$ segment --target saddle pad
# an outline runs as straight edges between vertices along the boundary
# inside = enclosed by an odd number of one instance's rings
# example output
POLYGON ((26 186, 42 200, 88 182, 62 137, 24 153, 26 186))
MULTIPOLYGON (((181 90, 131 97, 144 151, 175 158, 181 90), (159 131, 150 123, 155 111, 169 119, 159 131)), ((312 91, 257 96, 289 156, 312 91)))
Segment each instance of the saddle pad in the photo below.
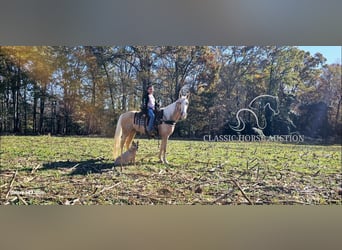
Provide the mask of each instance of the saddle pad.
POLYGON ((139 113, 135 113, 134 118, 134 124, 141 126, 147 127, 146 126, 148 117, 144 114, 140 112, 139 113))

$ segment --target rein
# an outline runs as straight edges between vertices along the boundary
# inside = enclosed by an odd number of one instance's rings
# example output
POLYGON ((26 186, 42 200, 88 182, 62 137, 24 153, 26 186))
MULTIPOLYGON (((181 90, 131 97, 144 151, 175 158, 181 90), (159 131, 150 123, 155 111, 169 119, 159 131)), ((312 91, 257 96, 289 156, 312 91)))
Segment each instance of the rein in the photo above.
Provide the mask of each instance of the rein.
POLYGON ((165 120, 167 121, 163 121, 161 122, 169 125, 176 125, 176 121, 170 120, 165 120))

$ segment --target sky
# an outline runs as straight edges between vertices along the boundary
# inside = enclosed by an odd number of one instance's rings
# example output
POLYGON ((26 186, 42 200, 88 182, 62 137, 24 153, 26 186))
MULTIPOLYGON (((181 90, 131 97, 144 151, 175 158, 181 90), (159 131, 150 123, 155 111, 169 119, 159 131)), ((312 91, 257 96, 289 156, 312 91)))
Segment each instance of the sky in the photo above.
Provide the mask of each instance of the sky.
POLYGON ((322 54, 327 60, 327 62, 325 63, 330 64, 337 63, 341 64, 342 53, 341 50, 342 46, 297 46, 301 49, 305 51, 308 51, 313 55, 318 52, 322 54))

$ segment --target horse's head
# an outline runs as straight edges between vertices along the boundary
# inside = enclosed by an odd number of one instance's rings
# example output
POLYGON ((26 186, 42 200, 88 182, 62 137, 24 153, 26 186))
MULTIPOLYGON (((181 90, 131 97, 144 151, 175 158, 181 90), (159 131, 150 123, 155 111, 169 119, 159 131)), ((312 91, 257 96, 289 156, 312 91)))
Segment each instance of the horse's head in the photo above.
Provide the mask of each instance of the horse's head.
POLYGON ((187 111, 189 104, 189 95, 190 95, 189 93, 185 95, 180 95, 180 96, 176 103, 177 107, 177 111, 178 109, 180 113, 180 119, 186 119, 187 115, 187 111))
POLYGON ((254 110, 259 109, 260 107, 265 111, 266 108, 268 108, 272 111, 274 115, 278 115, 279 114, 279 110, 278 108, 279 104, 279 100, 277 96, 267 95, 260 95, 256 97, 250 102, 249 107, 250 108, 254 110), (264 106, 259 106, 262 104, 264 106), (262 102, 259 100, 263 100, 262 102))
POLYGON ((279 113, 279 100, 277 96, 272 96, 272 97, 271 101, 266 104, 265 107, 268 106, 268 108, 272 111, 274 115, 278 115, 279 113))

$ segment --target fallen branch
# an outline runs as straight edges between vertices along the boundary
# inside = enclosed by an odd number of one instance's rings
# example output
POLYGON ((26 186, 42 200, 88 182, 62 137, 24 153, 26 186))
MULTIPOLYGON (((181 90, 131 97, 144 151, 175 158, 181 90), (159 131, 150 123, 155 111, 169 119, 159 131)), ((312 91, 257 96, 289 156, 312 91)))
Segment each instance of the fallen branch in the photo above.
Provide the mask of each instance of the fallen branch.
POLYGON ((17 198, 26 205, 28 205, 28 204, 21 196, 17 194, 17 198))
POLYGON ((16 195, 12 200, 11 199, 9 204, 13 203, 14 202, 19 199, 16 195))
POLYGON ((38 177, 37 175, 33 177, 24 181, 24 183, 26 183, 30 182, 38 177))
POLYGON ((105 191, 109 190, 121 184, 121 182, 119 182, 113 185, 108 187, 104 187, 101 191, 98 192, 101 193, 105 191))
POLYGON ((240 191, 244 197, 249 203, 249 204, 254 205, 252 201, 246 194, 241 187, 237 181, 233 179, 231 179, 231 180, 237 187, 240 191))
POLYGON ((308 205, 309 203, 301 201, 295 200, 282 200, 278 202, 282 203, 286 203, 284 204, 293 203, 305 205, 308 205))
POLYGON ((257 167, 256 180, 260 179, 259 178, 259 172, 260 168, 259 164, 257 164, 257 167))
POLYGON ((76 164, 68 170, 70 171, 70 172, 77 168, 80 164, 81 163, 78 163, 76 164))
POLYGON ((231 190, 228 192, 223 194, 212 202, 212 204, 215 204, 220 201, 228 197, 232 192, 232 190, 231 190))
POLYGON ((18 172, 18 170, 16 170, 16 171, 13 175, 12 180, 11 178, 10 184, 8 190, 6 194, 6 197, 5 198, 7 199, 9 195, 11 190, 16 176, 18 172))
POLYGON ((31 173, 31 174, 35 172, 37 169, 41 168, 41 166, 39 163, 38 165, 32 168, 31 173))
POLYGON ((121 182, 119 182, 111 186, 107 187, 105 187, 98 192, 96 192, 96 189, 92 196, 95 196, 100 194, 117 186, 121 184, 121 182))

